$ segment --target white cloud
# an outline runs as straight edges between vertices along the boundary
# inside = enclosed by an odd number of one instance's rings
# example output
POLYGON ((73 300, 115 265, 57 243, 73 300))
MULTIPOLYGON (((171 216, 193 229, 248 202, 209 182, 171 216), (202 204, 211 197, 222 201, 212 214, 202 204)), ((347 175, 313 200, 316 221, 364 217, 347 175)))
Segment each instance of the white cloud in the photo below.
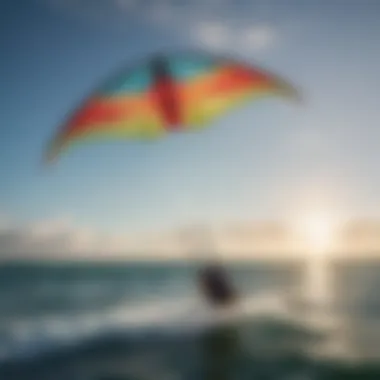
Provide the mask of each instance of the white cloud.
POLYGON ((119 257, 126 258, 142 258, 148 255, 152 257, 167 257, 174 253, 178 252, 178 245, 176 239, 170 234, 156 234, 148 233, 141 235, 115 234, 107 234, 88 228, 76 225, 69 217, 38 221, 25 225, 7 224, 6 228, 0 229, 0 258, 12 259, 29 258, 67 259, 80 258, 106 259, 119 257))
POLYGON ((10 257, 27 256, 31 255, 44 256, 49 255, 54 256, 63 252, 66 253, 74 252, 77 247, 77 242, 81 240, 84 235, 83 230, 76 228, 65 218, 40 221, 26 225, 17 225, 9 226, 7 229, 0 232, 0 256, 10 257))
POLYGON ((70 13, 94 20, 103 20, 111 27, 125 25, 124 20, 133 13, 134 17, 142 22, 158 28, 185 38, 189 37, 191 41, 209 49, 220 50, 228 50, 232 52, 250 53, 260 51, 273 46, 278 38, 278 32, 274 26, 258 21, 256 25, 254 19, 246 17, 249 12, 256 12, 255 5, 250 8, 237 8, 231 0, 214 0, 210 1, 194 0, 186 2, 178 2, 170 0, 154 0, 145 2, 137 0, 99 0, 95 1, 75 0, 43 0, 70 13), (238 25, 235 20, 239 20, 238 25))
POLYGON ((274 28, 267 25, 262 25, 256 26, 246 28, 241 31, 240 36, 240 44, 242 48, 247 48, 252 51, 253 50, 255 51, 267 48, 274 44, 277 36, 274 28))
POLYGON ((204 21, 196 24, 192 29, 191 36, 195 43, 207 48, 215 50, 220 50, 240 53, 242 54, 257 53, 273 46, 277 39, 277 35, 276 30, 268 25, 246 26, 242 25, 238 27, 221 22, 210 21, 208 22, 204 21))
POLYGON ((232 35, 229 29, 220 22, 204 22, 194 27, 193 37, 196 42, 205 47, 218 50, 223 49, 229 46, 232 35))
MULTIPOLYGON (((244 258, 274 260, 305 257, 304 248, 293 231, 283 224, 275 222, 251 222, 237 223, 212 228, 201 225, 175 229, 164 232, 147 232, 139 235, 123 234, 110 234, 100 233, 92 229, 76 226, 66 218, 41 221, 22 226, 10 225, 0 231, 0 259, 27 259, 31 258, 44 259, 94 259, 98 260, 121 259, 139 259, 202 258, 208 252, 216 251, 226 259, 244 258)), ((380 257, 380 221, 364 221, 345 224, 337 234, 337 253, 345 253, 345 258, 353 259, 366 255, 380 257)))

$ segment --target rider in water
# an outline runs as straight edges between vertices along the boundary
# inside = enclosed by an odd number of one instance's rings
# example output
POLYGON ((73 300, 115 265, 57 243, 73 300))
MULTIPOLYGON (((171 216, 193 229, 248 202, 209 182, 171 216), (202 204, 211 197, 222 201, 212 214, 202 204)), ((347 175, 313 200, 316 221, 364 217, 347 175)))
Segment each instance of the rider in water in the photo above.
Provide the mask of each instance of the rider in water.
POLYGON ((233 287, 221 265, 215 264, 210 264, 205 266, 199 273, 199 283, 202 293, 205 297, 207 301, 211 304, 215 306, 226 306, 231 304, 235 302, 237 297, 235 290, 233 287))

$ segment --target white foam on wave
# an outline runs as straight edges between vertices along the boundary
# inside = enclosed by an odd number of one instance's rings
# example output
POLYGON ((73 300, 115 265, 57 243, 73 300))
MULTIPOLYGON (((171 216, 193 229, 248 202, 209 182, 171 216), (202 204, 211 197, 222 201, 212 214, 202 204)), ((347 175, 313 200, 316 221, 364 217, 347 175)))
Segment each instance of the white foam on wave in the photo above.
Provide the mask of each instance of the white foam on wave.
POLYGON ((221 309, 216 309, 209 306, 196 297, 190 297, 178 299, 158 299, 154 301, 145 301, 132 305, 130 301, 120 304, 114 308, 96 312, 74 314, 67 316, 55 316, 15 321, 6 326, 5 339, 3 334, 0 338, 0 361, 11 359, 30 358, 63 347, 72 347, 89 339, 104 336, 115 333, 119 336, 125 334, 126 339, 134 334, 179 334, 196 333, 215 326, 226 324, 239 324, 246 321, 252 323, 271 320, 278 324, 282 321, 308 331, 320 330, 308 317, 304 318, 296 312, 283 294, 274 294, 262 293, 244 297, 233 307, 221 309))
POLYGON ((217 310, 208 306, 196 297, 170 300, 164 299, 132 305, 129 303, 120 305, 114 308, 94 313, 84 313, 67 316, 55 316, 14 321, 6 326, 5 330, 8 339, 4 339, 0 349, 0 360, 23 357, 30 357, 55 348, 77 344, 85 340, 107 332, 134 333, 148 333, 152 331, 166 333, 182 333, 198 331, 220 324, 227 323, 253 317, 261 312, 269 312, 273 314, 284 312, 284 306, 279 298, 253 296, 244 298, 236 307, 222 310, 217 310))
MULTIPOLYGON (((245 297, 234 307, 222 309, 211 308, 196 297, 192 297, 177 299, 158 299, 154 301, 146 301, 132 305, 129 301, 114 308, 96 312, 84 312, 67 316, 53 316, 36 319, 27 319, 15 321, 5 326, 4 331, 0 331, 0 362, 11 359, 31 358, 47 352, 51 352, 60 347, 72 347, 89 339, 109 333, 126 334, 126 338, 132 334, 183 334, 199 332, 214 326, 233 323, 238 324, 245 321, 252 323, 273 317, 276 323, 283 321, 309 331, 325 330, 332 339, 317 349, 327 357, 338 357, 342 360, 351 360, 353 354, 347 350, 349 346, 346 340, 350 325, 344 329, 345 324, 341 320, 331 323, 331 314, 319 314, 317 327, 309 315, 302 316, 283 294, 265 294, 261 293, 245 297), (343 330, 343 337, 335 336, 343 330), (326 325, 334 327, 326 329, 326 325)), ((316 352, 311 352, 312 355, 321 356, 316 352)))

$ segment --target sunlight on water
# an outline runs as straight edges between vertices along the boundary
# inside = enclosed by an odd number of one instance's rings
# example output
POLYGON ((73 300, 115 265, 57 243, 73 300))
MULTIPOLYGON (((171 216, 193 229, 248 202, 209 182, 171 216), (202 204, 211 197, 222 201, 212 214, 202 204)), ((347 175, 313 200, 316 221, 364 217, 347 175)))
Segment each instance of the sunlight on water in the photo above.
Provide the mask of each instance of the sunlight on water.
POLYGON ((331 288, 330 279, 330 267, 333 247, 334 248, 338 226, 337 218, 330 213, 319 210, 317 211, 310 211, 299 217, 295 227, 302 245, 307 253, 304 289, 305 295, 311 302, 320 305, 326 305, 330 302, 330 298, 333 292, 331 288))
POLYGON ((306 285, 305 287, 308 298, 310 298, 311 302, 321 305, 325 305, 329 304, 332 296, 332 290, 330 284, 329 272, 330 268, 330 262, 328 258, 321 255, 317 256, 313 256, 308 260, 307 264, 307 268, 305 272, 305 277, 306 285))

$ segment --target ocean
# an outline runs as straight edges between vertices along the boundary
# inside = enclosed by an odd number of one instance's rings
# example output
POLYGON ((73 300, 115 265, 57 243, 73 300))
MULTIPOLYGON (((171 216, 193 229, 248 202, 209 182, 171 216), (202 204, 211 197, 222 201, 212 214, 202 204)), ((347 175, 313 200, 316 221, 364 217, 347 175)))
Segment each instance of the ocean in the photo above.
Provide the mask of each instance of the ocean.
POLYGON ((216 311, 206 305, 199 296, 195 280, 198 265, 183 262, 137 263, 106 262, 90 263, 58 262, 4 263, 0 268, 0 380, 83 380, 150 379, 158 380, 203 379, 207 380, 248 379, 361 379, 380 379, 380 261, 350 264, 341 262, 332 264, 330 270, 333 277, 328 304, 315 304, 302 296, 305 285, 305 265, 301 263, 228 263, 227 269, 242 299, 237 309, 225 311, 216 311))

